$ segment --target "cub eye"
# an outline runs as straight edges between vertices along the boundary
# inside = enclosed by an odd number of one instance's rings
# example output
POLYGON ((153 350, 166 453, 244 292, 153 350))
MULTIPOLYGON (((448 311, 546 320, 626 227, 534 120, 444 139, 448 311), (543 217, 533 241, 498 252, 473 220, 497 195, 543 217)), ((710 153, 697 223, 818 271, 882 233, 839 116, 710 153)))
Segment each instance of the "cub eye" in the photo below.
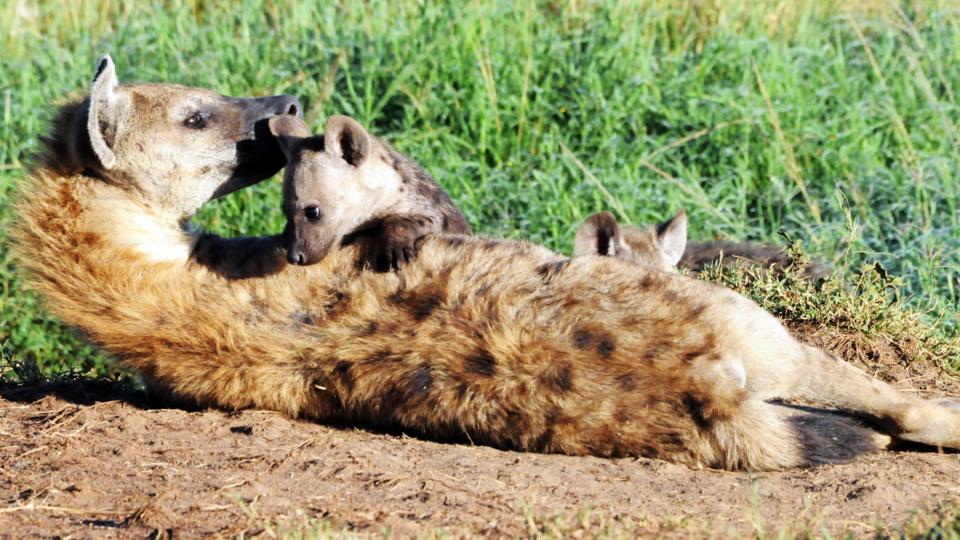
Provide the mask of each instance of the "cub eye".
POLYGON ((201 129, 205 127, 206 123, 206 118, 202 113, 198 112, 194 112, 184 120, 184 125, 189 128, 194 129, 201 129))
POLYGON ((312 222, 316 221, 320 219, 321 215, 320 209, 316 206, 309 206, 304 209, 304 214, 307 219, 312 222))

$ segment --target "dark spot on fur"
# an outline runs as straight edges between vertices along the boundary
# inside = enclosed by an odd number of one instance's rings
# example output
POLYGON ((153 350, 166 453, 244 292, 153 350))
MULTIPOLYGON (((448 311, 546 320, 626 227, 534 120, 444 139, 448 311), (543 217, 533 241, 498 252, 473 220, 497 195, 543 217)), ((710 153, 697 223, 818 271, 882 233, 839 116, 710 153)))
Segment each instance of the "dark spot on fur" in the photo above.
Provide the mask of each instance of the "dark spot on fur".
POLYGON ((522 443, 529 431, 529 424, 527 418, 518 411, 509 411, 506 415, 501 433, 506 440, 510 448, 518 449, 522 449, 522 443))
POLYGON ((303 325, 315 325, 316 321, 310 313, 302 311, 298 311, 291 314, 291 319, 296 323, 303 325))
POLYGON ((663 434, 663 439, 666 444, 676 449, 681 449, 685 446, 683 437, 679 433, 673 432, 668 432, 663 434))
POLYGON ((706 304, 698 304, 692 308, 688 315, 688 319, 693 319, 697 318, 704 312, 706 308, 706 304))
POLYGON ((416 296, 410 300, 410 305, 409 310, 411 314, 416 321, 421 321, 429 317, 441 302, 440 296, 433 294, 428 295, 416 296))
POLYGON ((632 417, 631 411, 625 406, 621 406, 615 411, 614 417, 617 422, 621 424, 626 423, 630 421, 632 417))
POLYGON ((675 291, 669 289, 664 291, 663 292, 663 299, 667 302, 671 304, 676 304, 682 301, 684 298, 675 291))
POLYGON ((581 329, 574 332, 573 339, 573 343, 576 348, 583 350, 588 348, 593 340, 593 336, 590 332, 586 330, 581 329))
POLYGON ((364 335, 369 336, 375 335, 379 329, 379 324, 375 321, 371 321, 366 327, 364 335))
POLYGON ((653 458, 658 456, 658 453, 655 448, 651 446, 645 445, 640 448, 639 452, 640 456, 647 458, 653 458))
POLYGON ((482 245, 484 249, 489 250, 493 250, 497 249, 500 245, 500 243, 494 240, 487 240, 482 245))
POLYGON ((703 355, 707 352, 703 349, 696 349, 683 353, 682 360, 683 362, 688 364, 693 363, 697 359, 703 355))
POLYGON ((345 292, 339 290, 334 292, 332 299, 324 306, 324 311, 329 315, 327 316, 335 317, 341 314, 345 311, 350 300, 350 296, 345 292))
POLYGON ((597 352, 604 358, 608 358, 612 355, 615 350, 615 344, 613 338, 610 336, 603 336, 598 340, 597 347, 597 352))
POLYGON ((422 365, 413 372, 409 379, 409 388, 412 395, 420 397, 426 396, 431 390, 433 383, 433 377, 431 369, 428 365, 422 365))
POLYGON ((637 383, 635 375, 631 372, 630 372, 619 375, 616 379, 622 389, 626 391, 632 391, 636 389, 636 383, 637 383))
POLYGON ((232 433, 247 435, 251 435, 253 432, 253 426, 247 425, 241 425, 239 426, 232 426, 229 428, 232 433))
POLYGON ((397 362, 402 359, 394 353, 390 348, 384 348, 364 360, 363 363, 368 364, 376 364, 388 362, 397 362))
POLYGON ((555 392, 562 393, 569 392, 573 387, 573 375, 571 365, 564 363, 560 364, 555 364, 549 367, 541 374, 540 379, 541 383, 549 389, 555 392))
POLYGON ((648 290, 652 288, 656 285, 656 280, 652 273, 648 273, 643 276, 638 283, 641 290, 648 290))
POLYGON ((695 423, 700 430, 706 430, 711 429, 712 423, 705 415, 704 409, 706 404, 701 400, 688 393, 683 396, 682 401, 684 407, 695 423))
POLYGON ((459 383, 456 388, 457 398, 460 400, 464 399, 468 389, 467 383, 459 383))
POLYGON ((564 270, 571 261, 570 259, 561 259, 563 260, 553 261, 539 265, 536 269, 537 274, 546 280, 552 279, 564 270))
POLYGON ((496 370, 496 360, 490 353, 485 350, 480 350, 466 359, 465 364, 465 369, 469 372, 477 374, 486 377, 492 376, 496 370))
MULTIPOLYGON (((441 238, 444 244, 450 247, 455 247, 462 246, 465 242, 464 238, 457 236, 443 236, 441 238)), ((444 219, 447 220, 446 216, 444 219)))
POLYGON ((333 371, 339 378, 345 390, 351 392, 354 386, 354 378, 351 370, 353 365, 349 362, 340 360, 336 364, 333 371))
POLYGON ((487 282, 481 285, 476 291, 476 295, 479 296, 485 296, 489 291, 491 287, 491 283, 487 282))
POLYGON ((547 427, 531 444, 530 450, 536 452, 547 452, 549 449, 554 437, 554 429, 551 427, 547 427))
POLYGON ((673 348, 670 342, 662 339, 655 342, 648 347, 643 354, 643 360, 647 363, 653 363, 660 359, 669 355, 673 348))

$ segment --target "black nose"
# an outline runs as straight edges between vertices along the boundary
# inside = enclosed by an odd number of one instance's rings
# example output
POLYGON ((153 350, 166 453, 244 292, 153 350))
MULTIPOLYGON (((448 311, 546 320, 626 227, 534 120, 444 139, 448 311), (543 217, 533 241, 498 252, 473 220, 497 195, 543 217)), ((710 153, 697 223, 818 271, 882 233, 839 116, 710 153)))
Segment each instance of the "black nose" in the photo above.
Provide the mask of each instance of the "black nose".
POLYGON ((295 96, 284 94, 266 98, 272 107, 274 115, 282 115, 301 116, 302 107, 295 96))
POLYGON ((301 265, 305 264, 305 257, 302 251, 298 250, 289 250, 287 255, 287 259, 290 264, 301 265))
POLYGON ((297 98, 291 95, 277 95, 268 97, 256 98, 225 98, 229 101, 239 106, 245 113, 248 123, 252 124, 276 115, 286 115, 301 116, 302 111, 302 107, 297 98))

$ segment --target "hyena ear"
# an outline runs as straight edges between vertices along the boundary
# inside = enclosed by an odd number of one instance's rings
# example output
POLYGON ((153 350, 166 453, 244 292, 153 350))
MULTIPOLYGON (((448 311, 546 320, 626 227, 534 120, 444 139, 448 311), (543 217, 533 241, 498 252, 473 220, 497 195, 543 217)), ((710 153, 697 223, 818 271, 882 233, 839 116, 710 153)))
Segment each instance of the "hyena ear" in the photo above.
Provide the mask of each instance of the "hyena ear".
POLYGON ((307 126, 300 118, 289 115, 272 116, 268 121, 269 130, 276 140, 282 151, 288 160, 290 160, 296 143, 304 139, 312 136, 312 134, 307 126))
POLYGON ((575 234, 573 252, 573 256, 598 255, 616 257, 621 246, 621 241, 619 225, 612 213, 605 211, 589 217, 578 229, 575 234))
POLYGON ((347 116, 335 115, 328 119, 324 134, 324 143, 329 152, 355 167, 362 165, 369 156, 373 146, 370 134, 355 120, 347 116))
POLYGON ((687 219, 683 208, 672 219, 656 225, 656 234, 661 250, 671 266, 676 266, 679 262, 685 250, 687 239, 687 219))
POLYGON ((119 132, 126 115, 128 99, 117 92, 118 82, 115 66, 110 56, 105 54, 100 60, 93 79, 89 101, 89 105, 87 121, 87 129, 92 149, 100 162, 103 168, 107 170, 114 168, 116 164, 116 156, 113 150, 119 132))

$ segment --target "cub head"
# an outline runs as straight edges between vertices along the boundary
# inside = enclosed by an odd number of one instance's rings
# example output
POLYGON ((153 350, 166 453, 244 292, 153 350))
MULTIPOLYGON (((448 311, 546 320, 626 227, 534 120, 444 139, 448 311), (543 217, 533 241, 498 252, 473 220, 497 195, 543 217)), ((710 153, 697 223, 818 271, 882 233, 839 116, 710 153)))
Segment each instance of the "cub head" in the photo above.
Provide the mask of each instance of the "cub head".
POLYGON ((134 194, 156 209, 187 217, 209 199, 221 196, 271 176, 283 166, 283 157, 266 128, 266 119, 276 115, 298 116, 301 107, 295 97, 286 95, 243 99, 226 97, 211 91, 170 84, 119 84, 115 64, 109 56, 103 56, 95 71, 89 97, 63 108, 54 123, 54 135, 46 141, 45 165, 66 174, 83 173, 97 177, 134 194))
POLYGON ((384 160, 381 144, 351 117, 337 115, 329 118, 322 137, 311 136, 309 129, 301 120, 289 116, 271 118, 269 126, 288 162, 284 177, 283 194, 283 210, 287 218, 285 233, 289 263, 307 265, 317 263, 347 235, 373 219, 398 199, 401 179, 396 170, 384 160))
POLYGON ((592 255, 609 256, 666 271, 673 271, 680 260, 686 247, 687 235, 687 221, 684 210, 680 210, 677 215, 665 222, 644 228, 629 226, 620 227, 615 217, 609 212, 602 212, 589 217, 578 229, 575 235, 573 256, 592 255))

